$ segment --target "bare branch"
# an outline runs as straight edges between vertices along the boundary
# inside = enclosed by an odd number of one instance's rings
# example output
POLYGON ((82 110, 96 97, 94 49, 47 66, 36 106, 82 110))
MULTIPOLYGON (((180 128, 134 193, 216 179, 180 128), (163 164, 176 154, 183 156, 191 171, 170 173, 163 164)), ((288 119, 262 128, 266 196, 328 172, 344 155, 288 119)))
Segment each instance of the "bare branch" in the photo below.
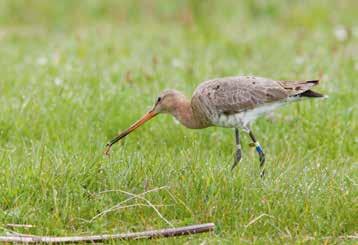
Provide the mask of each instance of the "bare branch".
POLYGON ((199 233, 208 232, 214 230, 215 226, 213 223, 208 223, 206 224, 194 225, 183 227, 155 230, 140 232, 122 234, 104 235, 82 236, 55 237, 43 236, 17 236, 13 235, 7 236, 0 236, 0 242, 29 243, 72 243, 95 242, 102 242, 112 240, 124 240, 145 239, 149 239, 165 237, 172 237, 176 236, 189 235, 199 233))

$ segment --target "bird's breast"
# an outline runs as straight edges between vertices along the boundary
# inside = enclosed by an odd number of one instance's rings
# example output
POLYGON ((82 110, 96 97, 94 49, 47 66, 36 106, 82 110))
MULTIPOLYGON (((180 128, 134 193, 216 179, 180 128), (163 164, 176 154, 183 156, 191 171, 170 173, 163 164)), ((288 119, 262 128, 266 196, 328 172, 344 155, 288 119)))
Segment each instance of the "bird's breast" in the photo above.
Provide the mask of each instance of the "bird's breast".
POLYGON ((240 128, 243 126, 244 122, 244 113, 239 113, 227 115, 228 114, 221 113, 223 114, 220 114, 213 116, 212 121, 214 125, 222 127, 235 128, 240 128))
POLYGON ((214 125, 222 127, 235 128, 247 128, 251 122, 255 121, 258 117, 265 113, 270 112, 276 109, 285 103, 281 102, 275 102, 273 103, 265 104, 254 108, 233 114, 229 114, 222 113, 214 114, 211 119, 214 125))

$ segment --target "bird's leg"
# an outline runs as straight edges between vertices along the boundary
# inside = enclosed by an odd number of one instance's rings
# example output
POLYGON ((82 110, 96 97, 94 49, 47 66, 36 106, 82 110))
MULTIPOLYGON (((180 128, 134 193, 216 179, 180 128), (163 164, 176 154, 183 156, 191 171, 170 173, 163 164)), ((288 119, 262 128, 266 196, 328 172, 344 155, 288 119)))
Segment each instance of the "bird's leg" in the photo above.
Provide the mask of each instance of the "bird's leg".
POLYGON ((235 130, 235 135, 236 147, 236 151, 235 156, 234 163, 231 168, 232 171, 237 165, 240 161, 242 157, 241 147, 239 131, 236 127, 235 130))
POLYGON ((255 146, 257 152, 259 156, 260 164, 260 166, 262 170, 260 176, 263 177, 265 173, 265 171, 263 167, 264 167, 265 159, 265 155, 261 146, 258 141, 257 141, 255 136, 253 134, 251 130, 249 131, 249 135, 253 142, 255 146))

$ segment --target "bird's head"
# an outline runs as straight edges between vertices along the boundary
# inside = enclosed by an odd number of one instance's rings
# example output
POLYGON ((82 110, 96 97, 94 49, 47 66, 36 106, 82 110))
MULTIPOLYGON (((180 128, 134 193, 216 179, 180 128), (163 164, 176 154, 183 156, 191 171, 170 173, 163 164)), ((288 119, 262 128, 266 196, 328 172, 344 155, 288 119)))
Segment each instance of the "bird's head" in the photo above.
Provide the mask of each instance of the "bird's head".
POLYGON ((169 89, 162 92, 157 98, 151 110, 150 110, 141 118, 133 124, 127 129, 118 134, 115 138, 110 141, 107 145, 105 152, 108 156, 111 146, 117 142, 148 121, 160 113, 173 113, 180 104, 181 100, 185 99, 185 97, 180 91, 169 89))
POLYGON ((186 97, 180 92, 176 90, 170 89, 163 91, 157 98, 155 103, 152 109, 156 114, 161 113, 173 113, 178 107, 183 100, 186 100, 186 97))

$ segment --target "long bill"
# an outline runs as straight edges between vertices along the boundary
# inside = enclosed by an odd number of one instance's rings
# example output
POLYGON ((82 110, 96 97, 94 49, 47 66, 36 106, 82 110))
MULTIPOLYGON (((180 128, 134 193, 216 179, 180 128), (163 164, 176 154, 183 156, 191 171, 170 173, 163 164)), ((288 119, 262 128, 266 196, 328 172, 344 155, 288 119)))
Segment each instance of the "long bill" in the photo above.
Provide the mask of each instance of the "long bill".
POLYGON ((142 125, 147 121, 154 117, 158 114, 153 110, 148 111, 143 117, 130 126, 129 128, 125 130, 120 133, 107 144, 106 147, 105 154, 109 156, 109 152, 112 146, 113 145, 123 138, 142 125))

